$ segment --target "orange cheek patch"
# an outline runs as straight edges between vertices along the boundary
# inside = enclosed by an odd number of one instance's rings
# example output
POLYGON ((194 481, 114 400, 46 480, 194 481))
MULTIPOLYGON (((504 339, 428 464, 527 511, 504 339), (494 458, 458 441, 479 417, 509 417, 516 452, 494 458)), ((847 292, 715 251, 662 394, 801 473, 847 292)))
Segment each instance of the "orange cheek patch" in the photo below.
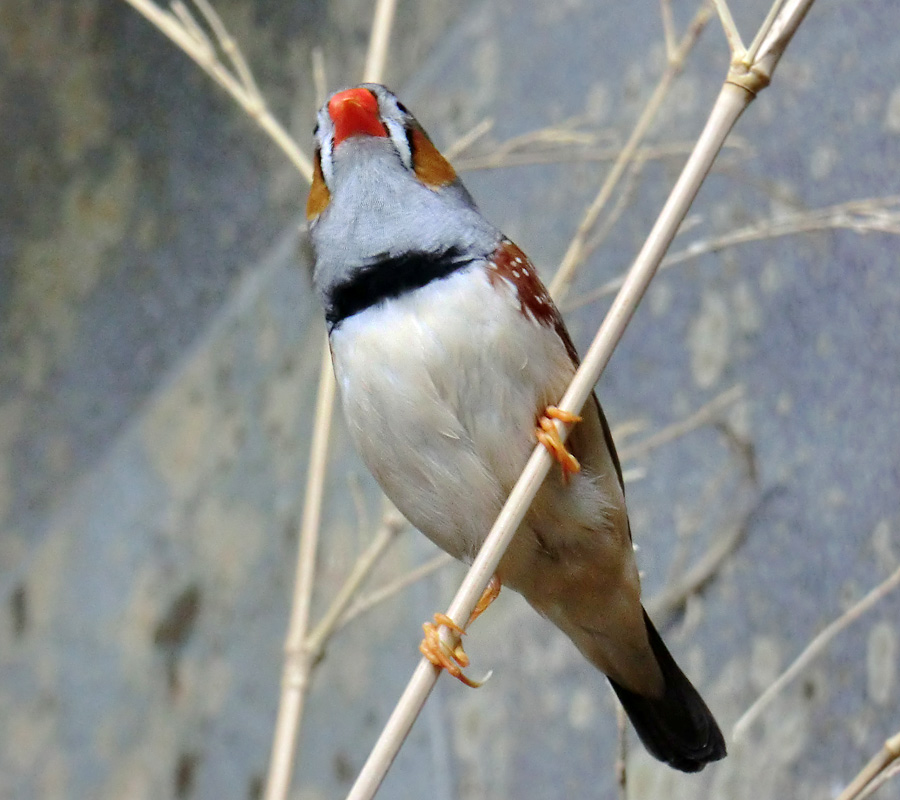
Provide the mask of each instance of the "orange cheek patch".
POLYGON ((413 156, 413 164, 417 177, 425 184, 432 187, 439 187, 454 182, 457 177, 453 168, 421 130, 413 129, 411 137, 411 145, 413 156))
POLYGON ((325 183, 321 168, 321 162, 318 152, 315 159, 313 179, 308 197, 306 209, 306 214, 307 220, 311 221, 320 215, 328 205, 330 201, 330 192, 325 183))

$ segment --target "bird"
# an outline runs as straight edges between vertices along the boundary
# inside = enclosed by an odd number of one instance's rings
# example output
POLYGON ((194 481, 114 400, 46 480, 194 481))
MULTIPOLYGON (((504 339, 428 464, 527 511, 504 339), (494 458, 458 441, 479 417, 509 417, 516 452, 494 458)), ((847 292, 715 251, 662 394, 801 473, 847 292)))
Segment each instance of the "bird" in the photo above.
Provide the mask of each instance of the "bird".
MULTIPOLYGON (((675 662, 643 608, 620 465, 605 415, 594 394, 578 417, 556 408, 580 361, 564 322, 530 259, 481 213, 457 174, 404 104, 385 86, 367 83, 332 93, 316 115, 314 171, 305 214, 313 253, 313 285, 323 304, 334 371, 347 428, 363 461, 398 510, 440 548, 465 563, 473 560, 537 442, 541 442, 557 460, 511 542, 468 626, 505 585, 522 595, 534 609, 563 631, 592 665, 605 674, 648 753, 679 771, 696 772, 727 754, 723 735, 705 702, 675 662), (558 435, 554 419, 573 427, 565 446, 558 435)), ((469 664, 463 649, 442 643, 436 626, 444 623, 460 634, 465 629, 439 613, 426 627, 422 651, 432 662, 474 686, 461 669, 469 664)))

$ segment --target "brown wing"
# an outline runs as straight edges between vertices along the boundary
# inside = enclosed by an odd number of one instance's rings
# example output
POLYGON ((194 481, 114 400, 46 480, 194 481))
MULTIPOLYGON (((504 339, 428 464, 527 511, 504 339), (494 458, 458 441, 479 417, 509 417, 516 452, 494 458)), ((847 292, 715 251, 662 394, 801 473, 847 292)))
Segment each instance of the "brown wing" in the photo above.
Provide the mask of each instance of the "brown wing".
MULTIPOLYGON (((522 313, 535 319, 538 323, 553 329, 561 339, 576 368, 580 363, 579 356, 558 310, 533 265, 521 249, 508 239, 503 239, 493 257, 489 274, 492 281, 503 279, 514 285, 517 291, 522 313)), ((571 451, 581 463, 588 465, 597 462, 597 447, 595 426, 597 426, 608 451, 620 485, 624 489, 621 466, 606 418, 594 392, 582 412, 583 422, 576 426, 569 439, 571 451)))

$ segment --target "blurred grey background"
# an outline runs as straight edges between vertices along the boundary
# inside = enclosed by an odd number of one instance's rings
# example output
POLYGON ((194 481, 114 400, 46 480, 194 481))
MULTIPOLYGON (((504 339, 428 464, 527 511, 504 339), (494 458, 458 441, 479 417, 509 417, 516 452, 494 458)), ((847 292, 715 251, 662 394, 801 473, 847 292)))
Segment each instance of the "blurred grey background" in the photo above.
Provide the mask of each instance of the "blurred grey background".
MULTIPOLYGON (((305 187, 284 158, 198 69, 122 1, 3 0, 0 20, 0 798, 256 798, 262 790, 277 702, 322 332, 300 233, 305 187)), ((731 386, 744 386, 743 398, 702 428, 625 464, 632 472, 629 500, 647 597, 653 597, 738 525, 744 539, 712 581, 669 620, 663 634, 727 729, 813 636, 900 564, 900 288, 896 235, 827 230, 745 244, 688 261, 659 276, 601 382, 600 393, 623 447, 688 415, 731 386)), ((657 3, 400 1, 387 78, 442 147, 488 116, 495 127, 468 155, 492 151, 492 143, 574 118, 606 144, 624 141, 665 64, 657 3)), ((755 223, 851 200, 900 194, 900 8, 891 0, 818 0, 775 77, 735 130, 743 145, 726 152, 695 204, 691 224, 674 249, 755 223)), ((481 798, 614 797, 615 734, 612 695, 570 644, 513 594, 506 592, 468 637, 474 675, 493 668, 494 679, 478 693, 442 680, 382 790, 382 797, 481 798)), ((628 766, 631 798, 831 798, 899 726, 897 597, 892 595, 846 633, 766 713, 725 761, 692 778, 656 765, 631 737, 628 766)), ((421 621, 447 604, 461 573, 453 567, 350 625, 334 640, 316 676, 304 724, 294 796, 310 800, 343 797, 416 662, 421 621)), ((219 0, 215 4, 243 49, 274 111, 307 148, 315 110, 310 50, 322 46, 330 90, 358 81, 372 8, 360 0, 219 0)), ((463 177, 482 207, 550 276, 609 163, 585 161, 468 172, 463 177)), ((379 517, 380 500, 337 420, 314 613, 332 598, 379 517)), ((578 277, 573 297, 584 295, 627 267, 682 163, 672 156, 651 160, 631 179, 622 217, 578 277)), ((648 138, 653 146, 692 142, 718 89, 729 55, 715 21, 705 32, 648 138)), ((394 547, 373 585, 434 555, 424 537, 407 533, 394 547)), ((566 313, 576 344, 586 347, 609 299, 566 313)), ((756 0, 733 8, 748 39, 768 5, 756 0)), ((679 31, 693 14, 694 4, 674 0, 679 31)))

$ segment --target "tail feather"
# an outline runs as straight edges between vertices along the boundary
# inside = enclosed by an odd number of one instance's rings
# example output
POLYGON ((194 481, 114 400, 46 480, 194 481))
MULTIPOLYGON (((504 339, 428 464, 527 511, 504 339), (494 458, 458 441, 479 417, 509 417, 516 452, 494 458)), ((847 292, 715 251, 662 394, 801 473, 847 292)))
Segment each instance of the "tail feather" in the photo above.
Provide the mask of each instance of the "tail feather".
POLYGON ((662 671, 665 682, 664 694, 658 698, 643 697, 625 688, 610 679, 611 684, 646 749, 655 757, 676 769, 686 772, 699 772, 707 763, 721 759, 726 755, 724 738, 712 714, 699 694, 675 662, 650 620, 644 612, 649 642, 662 671))

